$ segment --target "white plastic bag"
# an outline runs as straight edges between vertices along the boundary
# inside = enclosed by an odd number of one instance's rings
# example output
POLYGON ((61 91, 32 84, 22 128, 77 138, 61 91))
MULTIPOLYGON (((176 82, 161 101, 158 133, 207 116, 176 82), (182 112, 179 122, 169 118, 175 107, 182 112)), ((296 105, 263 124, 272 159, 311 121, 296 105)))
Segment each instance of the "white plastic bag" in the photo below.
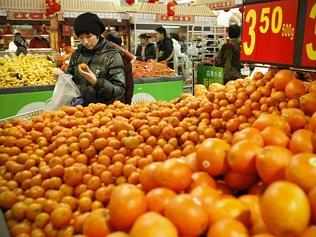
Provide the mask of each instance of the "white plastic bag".
POLYGON ((53 92, 53 95, 50 101, 44 106, 43 110, 46 111, 51 111, 56 110, 63 106, 67 105, 71 105, 70 104, 73 98, 78 97, 81 95, 81 94, 78 88, 72 79, 72 75, 63 73, 59 74, 58 79, 53 92))

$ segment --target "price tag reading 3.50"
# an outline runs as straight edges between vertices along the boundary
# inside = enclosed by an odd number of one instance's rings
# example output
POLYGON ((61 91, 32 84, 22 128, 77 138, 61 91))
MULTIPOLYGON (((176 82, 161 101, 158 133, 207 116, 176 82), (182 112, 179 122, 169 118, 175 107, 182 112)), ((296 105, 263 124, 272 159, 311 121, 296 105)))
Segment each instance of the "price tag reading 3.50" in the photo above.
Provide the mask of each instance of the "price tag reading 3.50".
POLYGON ((293 62, 294 52, 297 10, 298 8, 298 0, 293 0, 290 5, 286 0, 281 1, 273 1, 265 3, 252 4, 245 7, 243 30, 242 59, 247 61, 266 62, 285 64, 290 64, 293 62), (289 54, 289 50, 293 51, 289 54))

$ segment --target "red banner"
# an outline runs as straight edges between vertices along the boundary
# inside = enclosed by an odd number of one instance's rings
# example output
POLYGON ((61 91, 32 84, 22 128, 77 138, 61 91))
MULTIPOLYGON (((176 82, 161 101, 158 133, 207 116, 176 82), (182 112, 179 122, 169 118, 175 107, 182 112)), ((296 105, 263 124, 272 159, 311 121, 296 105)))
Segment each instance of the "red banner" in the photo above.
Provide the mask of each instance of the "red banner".
POLYGON ((246 5, 245 7, 243 23, 242 45, 241 56, 243 61, 282 64, 293 65, 294 61, 296 27, 298 11, 298 6, 299 0, 291 0, 291 4, 285 0, 275 1, 246 5))
POLYGON ((235 0, 219 0, 217 1, 211 1, 213 2, 208 5, 208 6, 210 9, 215 10, 227 9, 235 7, 235 0))
POLYGON ((159 15, 158 13, 157 17, 157 21, 168 21, 185 22, 193 22, 193 17, 191 16, 174 16, 171 18, 167 15, 159 15))
POLYGON ((10 20, 48 20, 46 21, 50 20, 48 19, 45 13, 37 13, 31 12, 33 13, 23 12, 8 12, 7 19, 10 20))
POLYGON ((305 27, 304 40, 302 52, 302 66, 307 66, 316 67, 316 0, 308 0, 307 7, 306 17, 305 22, 305 27))

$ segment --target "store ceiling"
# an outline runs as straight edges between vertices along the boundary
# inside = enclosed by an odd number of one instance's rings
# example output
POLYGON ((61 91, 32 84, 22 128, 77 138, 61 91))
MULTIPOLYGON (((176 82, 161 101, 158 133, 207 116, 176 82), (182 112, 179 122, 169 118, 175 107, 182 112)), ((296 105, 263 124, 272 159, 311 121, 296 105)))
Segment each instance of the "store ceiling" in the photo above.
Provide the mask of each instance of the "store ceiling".
MULTIPOLYGON (((62 6, 62 11, 67 12, 87 12, 85 11, 104 13, 117 13, 134 12, 141 13, 162 14, 166 14, 166 5, 161 3, 155 4, 142 3, 134 4, 131 6, 120 7, 117 2, 113 3, 112 1, 100 0, 61 0, 62 6)), ((30 0, 26 1, 16 0, 0 0, 0 9, 7 11, 38 11, 43 12, 45 8, 44 1, 42 0, 30 0)), ((214 12, 204 6, 197 6, 193 7, 185 4, 177 5, 175 10, 177 15, 181 15, 204 16, 217 16, 214 12)))

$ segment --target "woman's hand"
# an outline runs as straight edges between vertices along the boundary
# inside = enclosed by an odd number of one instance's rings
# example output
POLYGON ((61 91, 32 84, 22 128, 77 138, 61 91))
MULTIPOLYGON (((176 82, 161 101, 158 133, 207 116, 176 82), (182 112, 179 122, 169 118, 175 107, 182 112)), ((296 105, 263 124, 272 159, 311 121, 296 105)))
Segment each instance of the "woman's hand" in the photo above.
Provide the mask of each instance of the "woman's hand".
POLYGON ((82 70, 80 66, 78 66, 78 68, 80 75, 90 82, 93 86, 94 85, 98 82, 97 81, 95 74, 91 71, 89 67, 87 65, 87 71, 82 70))

